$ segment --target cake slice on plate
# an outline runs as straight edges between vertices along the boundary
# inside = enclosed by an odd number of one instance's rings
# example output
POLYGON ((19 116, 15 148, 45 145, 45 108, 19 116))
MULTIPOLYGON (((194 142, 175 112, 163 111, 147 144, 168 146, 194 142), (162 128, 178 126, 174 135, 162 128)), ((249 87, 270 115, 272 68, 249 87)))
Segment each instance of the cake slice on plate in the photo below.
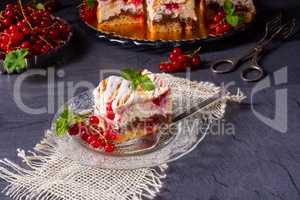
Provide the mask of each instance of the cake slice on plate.
POLYGON ((178 31, 176 32, 188 31, 192 30, 194 26, 197 21, 197 17, 195 9, 195 0, 146 0, 148 16, 148 25, 151 32, 171 32, 178 31))
POLYGON ((150 90, 145 89, 141 85, 133 86, 132 82, 122 77, 112 76, 100 82, 99 86, 94 91, 95 114, 104 118, 109 125, 120 132, 118 139, 118 142, 122 142, 137 138, 148 134, 152 134, 156 132, 159 124, 168 122, 172 108, 172 103, 170 95, 170 89, 163 80, 156 75, 146 70, 140 72, 140 77, 144 77, 145 82, 153 84, 154 87, 150 90))
POLYGON ((143 24, 144 22, 144 16, 143 1, 141 0, 98 0, 97 15, 97 19, 98 23, 103 25, 112 27, 120 25, 139 24, 143 24))

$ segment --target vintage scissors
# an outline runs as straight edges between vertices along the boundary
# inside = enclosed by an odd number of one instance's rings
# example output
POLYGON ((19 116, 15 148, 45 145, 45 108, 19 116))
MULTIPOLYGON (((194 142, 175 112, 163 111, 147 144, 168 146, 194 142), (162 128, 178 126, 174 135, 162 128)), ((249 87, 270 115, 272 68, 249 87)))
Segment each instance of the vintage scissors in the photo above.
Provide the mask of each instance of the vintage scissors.
POLYGON ((241 72, 241 77, 243 81, 250 82, 256 82, 261 80, 265 75, 265 71, 262 66, 259 65, 259 61, 266 46, 270 44, 275 37, 279 36, 283 39, 286 39, 294 29, 296 25, 295 19, 293 19, 289 22, 282 25, 282 17, 281 15, 266 24, 266 32, 264 36, 256 45, 257 46, 253 48, 246 54, 240 57, 234 58, 225 59, 216 61, 211 64, 211 69, 214 73, 221 74, 232 72, 245 62, 250 60, 250 64, 246 69, 241 72))

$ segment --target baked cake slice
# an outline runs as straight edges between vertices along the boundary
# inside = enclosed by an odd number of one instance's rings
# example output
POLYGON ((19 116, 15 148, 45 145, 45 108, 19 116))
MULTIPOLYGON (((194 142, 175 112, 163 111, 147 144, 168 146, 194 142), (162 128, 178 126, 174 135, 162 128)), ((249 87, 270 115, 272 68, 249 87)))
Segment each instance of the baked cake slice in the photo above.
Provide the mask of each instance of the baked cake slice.
POLYGON ((131 82, 121 77, 115 76, 111 76, 100 82, 99 86, 94 91, 95 114, 103 117, 110 126, 117 130, 120 134, 117 141, 122 142, 156 132, 159 124, 168 122, 172 108, 172 103, 170 95, 170 90, 166 83, 156 75, 146 70, 145 70, 140 73, 148 76, 155 86, 155 90, 147 91, 139 86, 135 89, 132 88, 131 82))
POLYGON ((100 24, 113 27, 116 26, 120 25, 137 24, 141 24, 141 26, 144 22, 144 16, 143 1, 141 0, 98 0, 97 14, 97 18, 98 24, 100 24))
POLYGON ((188 31, 192 29, 197 20, 197 17, 195 9, 195 0, 146 0, 147 9, 148 15, 148 25, 151 32, 172 32, 176 31, 180 32, 185 30, 188 31))

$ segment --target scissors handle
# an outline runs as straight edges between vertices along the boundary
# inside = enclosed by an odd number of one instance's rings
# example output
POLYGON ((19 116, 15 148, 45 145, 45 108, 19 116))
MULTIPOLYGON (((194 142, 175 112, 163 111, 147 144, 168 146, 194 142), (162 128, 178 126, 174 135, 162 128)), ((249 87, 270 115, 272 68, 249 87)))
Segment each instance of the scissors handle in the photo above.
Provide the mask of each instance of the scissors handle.
POLYGON ((211 64, 211 69, 214 73, 221 74, 228 73, 233 71, 237 68, 238 62, 237 60, 233 59, 223 59, 225 60, 220 60, 216 61, 211 64))
POLYGON ((265 72, 264 72, 263 68, 259 67, 261 66, 255 65, 251 65, 250 67, 245 69, 245 70, 242 71, 241 76, 242 80, 246 81, 247 82, 256 82, 261 80, 265 76, 265 72), (253 74, 252 76, 250 75, 253 74), (254 77, 252 78, 249 77, 254 77))

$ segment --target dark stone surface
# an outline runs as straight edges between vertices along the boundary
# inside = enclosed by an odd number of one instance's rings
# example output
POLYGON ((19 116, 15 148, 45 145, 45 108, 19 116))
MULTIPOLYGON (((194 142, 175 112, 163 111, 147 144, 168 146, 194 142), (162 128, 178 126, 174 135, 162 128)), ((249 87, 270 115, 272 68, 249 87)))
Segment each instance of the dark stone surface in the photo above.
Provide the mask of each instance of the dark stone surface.
MULTIPOLYGON (((300 137, 299 133, 300 103, 300 84, 299 74, 300 42, 298 37, 286 43, 263 58, 262 64, 270 75, 272 85, 256 94, 252 100, 248 99, 243 105, 231 105, 225 117, 226 123, 233 123, 235 130, 235 135, 226 135, 220 136, 210 135, 189 155, 169 165, 168 176, 164 183, 164 188, 156 199, 173 200, 221 200, 256 199, 271 200, 276 199, 295 200, 300 199, 300 137), (288 133, 281 133, 270 127, 257 118, 251 109, 250 102, 262 115, 274 118, 276 107, 275 94, 281 89, 288 89, 288 133), (288 65, 288 83, 276 85, 272 73, 288 65)), ((86 35, 83 29, 78 26, 77 12, 74 6, 68 7, 70 1, 62 1, 66 6, 58 14, 71 22, 77 31, 74 46, 70 51, 71 55, 66 63, 57 67, 64 70, 66 75, 62 78, 56 77, 54 99, 58 98, 57 84, 63 81, 72 81, 76 83, 85 80, 95 84, 99 83, 99 69, 118 69, 129 66, 144 67, 158 73, 158 64, 162 58, 166 58, 166 54, 154 52, 125 49, 97 41, 92 35, 86 35)), ((0 76, 0 158, 6 158, 19 163, 16 153, 17 148, 29 150, 43 138, 43 131, 49 128, 53 113, 48 114, 32 115, 24 113, 17 106, 13 97, 14 84, 17 76, 0 76)), ((252 32, 242 36, 234 38, 226 43, 210 47, 210 51, 203 53, 203 58, 207 61, 230 56, 235 56, 253 46, 255 41, 261 34, 261 29, 255 28, 252 32)), ((26 79, 22 86, 22 97, 28 106, 39 107, 47 105, 47 78, 40 76, 26 79)), ((191 80, 208 81, 216 84, 227 83, 234 81, 236 87, 241 88, 249 97, 253 92, 254 84, 243 83, 240 79, 238 71, 230 74, 221 76, 214 75, 208 68, 192 72, 191 80)), ((298 0, 281 1, 265 0, 256 3, 264 13, 284 8, 291 14, 299 17, 300 4, 298 0)), ((0 199, 9 199, 0 193, 0 199)), ((5 186, 5 182, 0 182, 1 189, 5 186)), ((181 77, 185 74, 176 74, 181 77)))

